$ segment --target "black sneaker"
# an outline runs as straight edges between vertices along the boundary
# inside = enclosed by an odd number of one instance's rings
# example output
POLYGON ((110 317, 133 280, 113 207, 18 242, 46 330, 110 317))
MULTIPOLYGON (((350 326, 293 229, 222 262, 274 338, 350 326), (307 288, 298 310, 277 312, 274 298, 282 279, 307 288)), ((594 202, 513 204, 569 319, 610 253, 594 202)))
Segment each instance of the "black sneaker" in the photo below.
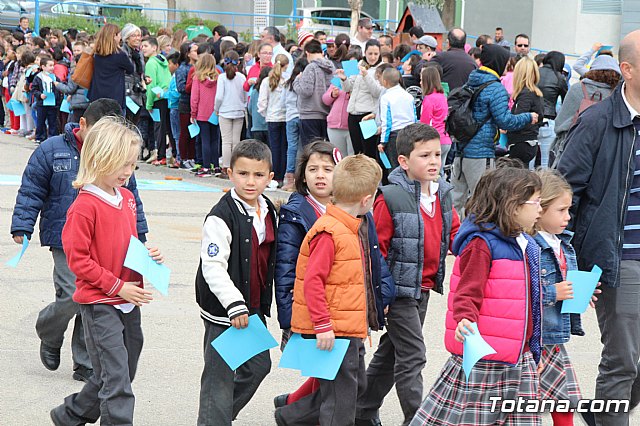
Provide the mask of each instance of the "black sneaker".
POLYGON ((83 366, 78 366, 74 371, 72 376, 74 380, 81 381, 85 383, 87 383, 93 374, 93 369, 88 368, 83 366))
POLYGON ((215 167, 213 171, 213 175, 216 177, 220 177, 220 176, 222 173, 222 169, 219 167, 215 167))

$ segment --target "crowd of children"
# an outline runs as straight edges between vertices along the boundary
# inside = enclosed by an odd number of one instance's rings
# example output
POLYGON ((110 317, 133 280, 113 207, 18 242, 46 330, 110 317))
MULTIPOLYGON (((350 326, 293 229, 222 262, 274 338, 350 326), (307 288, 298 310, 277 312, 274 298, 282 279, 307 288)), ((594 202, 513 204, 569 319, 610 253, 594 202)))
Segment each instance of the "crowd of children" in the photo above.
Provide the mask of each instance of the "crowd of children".
MULTIPOLYGON (((346 34, 327 41, 325 33, 303 34, 300 50, 270 44, 275 29, 266 28, 262 40, 244 46, 218 26, 213 41, 201 35, 188 42, 185 34, 142 36, 138 59, 147 58, 139 82, 146 94, 139 113, 108 98, 89 103, 84 90, 70 78, 92 37, 51 30, 46 38, 21 38, 5 33, 5 106, 23 104, 25 113, 8 112, 6 124, 27 137, 31 131, 39 144, 26 167, 14 212, 11 233, 17 244, 31 236, 38 214, 52 223, 42 228, 41 241, 50 246, 66 292, 55 302, 67 306, 57 329, 46 331, 40 319, 41 357, 47 369, 58 369, 64 329, 73 316, 84 341, 74 354, 75 368, 85 387, 50 412, 54 424, 133 424, 135 399, 131 387, 142 346, 140 307, 153 300, 140 275, 122 266, 131 235, 145 242, 146 225, 133 174, 137 161, 192 169, 198 177, 214 176, 231 179, 233 186, 205 216, 195 287, 204 327, 204 348, 198 418, 198 425, 230 425, 250 400, 272 368, 269 351, 261 352, 233 371, 210 343, 231 327, 246 328, 252 314, 265 323, 275 297, 283 349, 294 333, 315 341, 318 349, 331 351, 337 338, 349 343, 335 380, 310 379, 289 394, 275 396, 275 422, 279 425, 381 425, 378 414, 386 396, 395 385, 405 425, 513 424, 540 425, 541 414, 489 410, 491 397, 569 400, 574 408, 582 396, 565 345, 571 334, 583 335, 579 315, 561 313, 562 301, 574 297, 566 272, 578 269, 568 227, 572 189, 556 171, 531 171, 523 166, 536 153, 519 154, 514 145, 535 140, 537 125, 510 134, 515 159, 483 174, 467 205, 462 222, 453 205, 452 186, 442 174, 452 140, 444 129, 447 112, 442 66, 428 62, 435 54, 421 35, 418 55, 402 44, 392 51, 373 38, 363 43, 362 58, 346 34), (431 292, 445 294, 446 259, 449 250, 456 256, 448 293, 444 343, 451 356, 430 391, 423 396, 422 370, 427 363, 423 327, 431 292), (474 331, 472 323, 496 352, 478 361, 467 380, 462 366, 463 340, 474 331), (294 193, 278 209, 263 193, 274 179, 294 193), (369 365, 365 367, 363 339, 381 329, 385 331, 369 365), (358 59, 358 72, 348 76, 341 60, 358 59), (376 134, 364 137, 361 122, 375 119, 376 134), (403 88, 409 84, 421 85, 419 100, 403 88), (61 114, 62 99, 70 106, 68 116, 61 114), (174 159, 168 162, 167 143, 174 159), (392 165, 385 167, 382 152, 392 165)), ((540 107, 537 66, 526 56, 513 66, 514 112, 536 112, 540 107)), ((555 425, 571 425, 573 413, 551 412, 555 425)), ((160 263, 164 260, 157 248, 149 248, 149 256, 160 263)), ((133 25, 126 36, 145 32, 133 25)))

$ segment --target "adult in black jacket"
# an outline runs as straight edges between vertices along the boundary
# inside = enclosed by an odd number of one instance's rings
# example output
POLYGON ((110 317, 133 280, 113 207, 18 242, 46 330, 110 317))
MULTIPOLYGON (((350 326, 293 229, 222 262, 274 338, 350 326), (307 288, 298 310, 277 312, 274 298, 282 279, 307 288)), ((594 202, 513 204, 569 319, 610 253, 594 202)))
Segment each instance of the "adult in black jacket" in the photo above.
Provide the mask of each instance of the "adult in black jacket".
POLYGON ((561 52, 555 51, 548 52, 543 60, 543 65, 540 69, 540 81, 538 85, 543 94, 544 108, 544 121, 539 131, 538 138, 540 148, 538 160, 535 161, 543 167, 547 167, 550 148, 555 139, 555 127, 556 107, 559 96, 563 101, 568 89, 567 82, 562 72, 565 62, 565 57, 561 52))
MULTIPOLYGON (((531 112, 537 113, 539 117, 543 117, 543 102, 542 93, 537 86, 540 79, 538 67, 535 61, 527 57, 522 57, 517 63, 514 70, 513 81, 513 98, 514 102, 510 112, 515 115, 522 113, 531 112)), ((507 132, 508 141, 509 157, 519 159, 526 165, 534 158, 537 152, 538 140, 537 142, 539 123, 534 124, 528 123, 525 127, 519 130, 507 132)))
POLYGON ((472 57, 467 54, 464 50, 464 46, 466 42, 466 33, 460 28, 454 28, 448 34, 449 49, 445 52, 439 53, 430 60, 437 63, 442 67, 443 71, 442 81, 448 83, 450 91, 463 85, 467 82, 470 72, 477 68, 476 64, 472 57))
POLYGON ((120 31, 117 25, 111 24, 105 24, 98 33, 96 39, 94 53, 94 69, 93 76, 89 90, 88 95, 90 102, 102 98, 107 98, 116 100, 121 105, 124 113, 125 101, 125 73, 130 74, 134 72, 134 66, 125 52, 119 47, 120 39, 120 31))
MULTIPOLYGON (((143 56, 140 50, 141 40, 141 31, 139 27, 128 22, 123 28, 121 32, 122 44, 123 42, 122 50, 126 53, 133 65, 134 71, 130 74, 125 74, 125 95, 130 97, 142 110, 146 103, 146 90, 144 82, 144 67, 145 65, 143 56)), ((128 119, 137 125, 140 115, 140 109, 135 115, 128 107, 126 113, 128 119)))
MULTIPOLYGON (((640 158, 634 145, 640 131, 638 116, 640 109, 640 31, 634 31, 625 37, 620 44, 619 55, 621 73, 625 81, 607 98, 585 110, 567 135, 566 148, 559 162, 558 169, 566 178, 573 188, 572 222, 570 226, 574 232, 573 244, 576 250, 579 270, 590 270, 596 263, 602 270, 602 292, 595 306, 603 345, 602 356, 596 381, 596 399, 608 399, 631 400, 631 408, 639 402, 640 387, 637 362, 640 356, 640 251, 634 243, 640 240, 637 228, 640 223, 640 194, 636 189, 640 187, 640 176, 635 176, 635 171, 640 169, 640 158)), ((606 412, 594 415, 599 425, 629 425, 629 413, 606 412)))
POLYGON ((555 119, 556 115, 556 106, 558 97, 564 98, 568 89, 567 82, 562 73, 565 62, 565 56, 561 52, 555 51, 549 51, 543 59, 543 65, 540 69, 540 81, 538 85, 543 94, 544 100, 544 117, 548 119, 555 119))

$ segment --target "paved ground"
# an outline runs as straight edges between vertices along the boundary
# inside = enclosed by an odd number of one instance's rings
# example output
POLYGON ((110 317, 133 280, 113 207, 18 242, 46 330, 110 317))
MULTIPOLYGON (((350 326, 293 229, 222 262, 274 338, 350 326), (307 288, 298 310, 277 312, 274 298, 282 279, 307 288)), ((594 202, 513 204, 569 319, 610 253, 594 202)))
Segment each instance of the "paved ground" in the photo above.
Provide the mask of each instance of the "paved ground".
MULTIPOLYGON (((141 193, 150 228, 149 240, 161 248, 172 271, 170 295, 165 298, 156 292, 154 302, 143 309, 143 324, 145 343, 134 388, 136 396, 136 423, 140 425, 167 426, 195 424, 202 362, 203 329, 194 295, 194 278, 198 263, 200 231, 204 216, 223 193, 154 191, 144 189, 141 193)), ((40 247, 37 233, 17 270, 8 268, 3 263, 19 249, 9 236, 11 215, 18 187, 14 185, 3 185, 0 179, 0 261, 0 425, 49 425, 48 412, 67 395, 80 389, 81 384, 71 378, 71 360, 69 342, 65 341, 60 368, 53 373, 45 369, 38 358, 39 341, 34 329, 37 313, 53 299, 52 260, 48 250, 40 247)), ((276 368, 281 352, 272 349, 273 369, 250 404, 238 417, 237 425, 272 425, 273 396, 295 389, 303 380, 297 372, 276 368)), ((584 395, 592 398, 601 347, 594 312, 590 310, 584 317, 587 337, 574 339, 569 345, 569 351, 575 363, 584 395)), ((424 372, 425 391, 429 390, 448 356, 443 346, 445 298, 433 295, 424 330, 427 347, 427 366, 424 372)), ((34 147, 33 143, 17 137, 0 134, 0 170, 3 175, 20 175, 34 147)), ((164 179, 165 175, 183 175, 186 181, 210 187, 222 188, 227 182, 214 179, 198 179, 185 173, 144 165, 136 173, 139 179, 164 179)), ((381 419, 385 425, 399 425, 401 413, 396 396, 391 393, 381 411, 381 419)), ((278 322, 273 318, 268 321, 270 332, 279 339, 278 322)), ((368 349, 367 361, 376 346, 378 336, 374 336, 373 348, 368 349)), ((640 416, 635 415, 632 424, 640 424, 640 416)), ((273 197, 286 197, 286 193, 276 192, 273 197)))

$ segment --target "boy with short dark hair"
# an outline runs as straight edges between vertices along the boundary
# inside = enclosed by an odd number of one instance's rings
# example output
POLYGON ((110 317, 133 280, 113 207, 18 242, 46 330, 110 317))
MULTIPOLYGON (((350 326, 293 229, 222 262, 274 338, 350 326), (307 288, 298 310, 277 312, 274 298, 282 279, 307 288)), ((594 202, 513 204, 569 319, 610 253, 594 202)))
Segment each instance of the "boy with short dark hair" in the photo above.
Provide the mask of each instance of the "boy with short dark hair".
POLYGON ((47 139, 47 126, 48 128, 48 136, 50 137, 58 135, 57 118, 58 109, 60 94, 55 85, 58 80, 54 73, 55 61, 51 56, 46 55, 40 58, 40 64, 42 71, 35 76, 31 88, 32 93, 35 103, 37 122, 35 139, 37 144, 47 139), (54 105, 44 105, 44 101, 47 97, 47 93, 53 93, 54 101, 54 105))
POLYGON ((382 172, 375 160, 361 154, 347 157, 336 165, 333 175, 333 204, 327 205, 326 213, 317 220, 306 236, 301 246, 296 268, 291 325, 291 331, 304 335, 315 335, 318 349, 332 350, 336 338, 348 339, 350 345, 334 380, 319 379, 319 391, 276 410, 275 416, 277 425, 319 424, 323 425, 336 424, 352 425, 355 421, 357 397, 365 388, 364 341, 370 330, 376 331, 382 328, 375 307, 376 290, 372 282, 371 265, 371 254, 369 250, 367 225, 360 217, 371 209, 382 172))
MULTIPOLYGON (((167 139, 168 135, 175 148, 173 136, 170 132, 170 114, 168 106, 168 101, 165 96, 169 86, 171 78, 167 60, 161 52, 159 48, 157 39, 153 37, 149 37, 142 42, 141 49, 147 61, 145 67, 145 76, 151 78, 151 83, 147 85, 146 90, 147 99, 146 104, 146 110, 151 111, 158 108, 160 118, 159 122, 154 122, 154 130, 157 147, 157 160, 151 164, 157 165, 167 165, 166 153, 167 139)), ((177 153, 174 148, 173 156, 176 157, 177 153)))
POLYGON ((229 178, 235 187, 223 196, 206 217, 203 229, 199 267, 196 279, 196 297, 205 328, 204 351, 204 369, 202 373, 198 425, 230 425, 244 406, 248 403, 272 367, 268 349, 242 364, 234 373, 210 343, 231 326, 239 329, 247 327, 250 314, 257 314, 263 322, 270 313, 276 249, 276 214, 273 204, 262 193, 273 178, 271 153, 267 145, 257 140, 249 139, 240 142, 233 150, 230 161, 229 178))
POLYGON ((396 286, 396 299, 387 312, 387 332, 381 337, 379 346, 367 369, 367 390, 358 398, 357 425, 378 425, 377 413, 386 395, 395 384, 404 416, 403 425, 408 425, 422 402, 423 381, 422 373, 426 360, 422 330, 431 289, 442 294, 447 254, 459 227, 460 221, 452 205, 451 185, 440 177, 441 158, 440 137, 435 129, 425 124, 414 123, 399 131, 396 142, 399 166, 389 174, 389 185, 383 187, 374 204, 374 215, 381 251, 389 264, 396 286))
POLYGON ((380 153, 385 151, 393 168, 398 166, 398 154, 396 151, 396 140, 398 131, 417 121, 413 96, 403 89, 400 84, 402 77, 399 71, 394 68, 388 68, 383 71, 382 76, 382 84, 386 90, 380 98, 381 143, 377 146, 380 153))

